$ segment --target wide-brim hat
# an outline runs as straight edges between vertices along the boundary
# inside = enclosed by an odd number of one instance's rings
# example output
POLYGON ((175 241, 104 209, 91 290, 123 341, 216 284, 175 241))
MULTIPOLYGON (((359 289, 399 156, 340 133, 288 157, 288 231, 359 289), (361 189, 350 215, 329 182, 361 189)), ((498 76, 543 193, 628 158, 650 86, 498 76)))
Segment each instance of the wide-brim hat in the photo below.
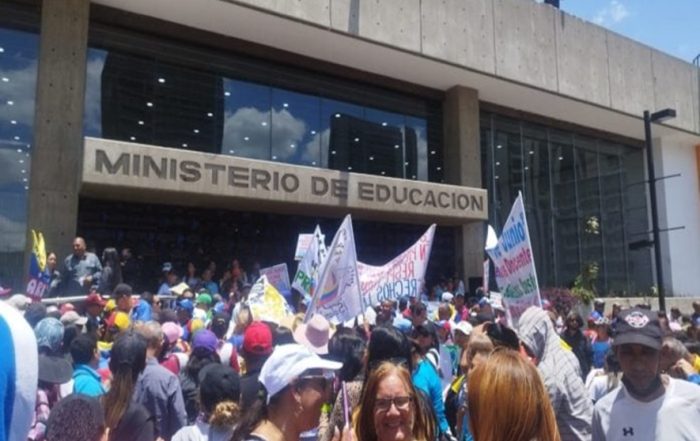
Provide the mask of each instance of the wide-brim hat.
POLYGON ((40 381, 53 384, 61 384, 65 383, 71 379, 73 373, 73 369, 70 362, 61 356, 48 355, 44 354, 39 354, 38 361, 39 366, 38 375, 39 382, 40 381))
POLYGON ((300 325, 295 330, 293 335, 296 342, 306 347, 316 354, 323 355, 328 354, 328 343, 331 337, 334 333, 327 319, 318 314, 314 314, 308 322, 300 325))

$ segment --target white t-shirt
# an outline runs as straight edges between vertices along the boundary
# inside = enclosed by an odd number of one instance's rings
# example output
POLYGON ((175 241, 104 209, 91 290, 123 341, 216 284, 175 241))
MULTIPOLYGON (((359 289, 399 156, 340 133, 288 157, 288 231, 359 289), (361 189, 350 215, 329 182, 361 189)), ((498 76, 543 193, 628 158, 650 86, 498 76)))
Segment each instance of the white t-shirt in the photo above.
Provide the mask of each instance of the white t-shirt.
POLYGON ((636 400, 628 393, 623 385, 609 393, 596 403, 593 418, 593 441, 700 441, 700 386, 681 380, 670 379, 664 395, 648 403, 636 400))

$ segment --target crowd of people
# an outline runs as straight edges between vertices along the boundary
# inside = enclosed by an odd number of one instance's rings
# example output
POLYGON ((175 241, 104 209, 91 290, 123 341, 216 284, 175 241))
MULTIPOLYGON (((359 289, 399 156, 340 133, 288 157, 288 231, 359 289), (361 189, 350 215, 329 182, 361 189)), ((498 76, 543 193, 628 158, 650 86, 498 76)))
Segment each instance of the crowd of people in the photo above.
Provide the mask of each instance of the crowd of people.
POLYGON ((123 274, 124 265, 115 249, 104 250, 102 262, 76 237, 72 253, 54 279, 61 292, 85 292, 84 301, 46 305, 18 294, 0 302, 0 340, 4 354, 0 367, 0 440, 63 441, 131 440, 336 441, 415 441, 700 440, 700 302, 687 315, 673 308, 668 315, 641 305, 623 310, 618 304, 607 314, 604 301, 598 299, 586 321, 576 311, 559 311, 545 300, 541 307, 530 307, 514 322, 497 296, 466 292, 454 282, 440 288, 438 305, 415 296, 384 301, 350 323, 333 324, 317 313, 305 320, 306 303, 300 295, 291 305, 296 312, 275 323, 257 320, 246 301, 250 286, 248 277, 235 260, 222 281, 214 282, 217 269, 208 267, 199 275, 193 265, 181 277, 169 262, 163 265, 163 278, 156 294, 135 294, 123 274))

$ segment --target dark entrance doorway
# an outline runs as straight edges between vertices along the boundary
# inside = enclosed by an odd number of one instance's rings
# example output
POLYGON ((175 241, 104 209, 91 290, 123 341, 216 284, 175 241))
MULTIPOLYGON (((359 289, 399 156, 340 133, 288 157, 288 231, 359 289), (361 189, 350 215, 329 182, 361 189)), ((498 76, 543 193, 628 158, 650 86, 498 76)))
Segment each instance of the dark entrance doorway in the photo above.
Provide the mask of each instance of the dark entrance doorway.
MULTIPOLYGON (((329 246, 342 218, 293 216, 280 214, 149 204, 143 204, 81 198, 79 211, 78 232, 88 242, 88 248, 100 254, 105 247, 130 248, 139 265, 139 276, 131 282, 137 291, 158 289, 161 264, 171 262, 181 277, 189 262, 193 262, 200 273, 211 260, 217 264, 216 281, 236 257, 247 271, 257 262, 264 267, 286 262, 292 278, 298 264, 293 260, 298 233, 312 233, 316 223, 320 225, 329 246)), ((427 229, 428 225, 389 223, 352 219, 359 261, 369 264, 379 265, 387 262, 415 242, 427 229)), ((430 287, 441 278, 454 276, 456 270, 454 227, 437 227, 426 279, 430 287)))

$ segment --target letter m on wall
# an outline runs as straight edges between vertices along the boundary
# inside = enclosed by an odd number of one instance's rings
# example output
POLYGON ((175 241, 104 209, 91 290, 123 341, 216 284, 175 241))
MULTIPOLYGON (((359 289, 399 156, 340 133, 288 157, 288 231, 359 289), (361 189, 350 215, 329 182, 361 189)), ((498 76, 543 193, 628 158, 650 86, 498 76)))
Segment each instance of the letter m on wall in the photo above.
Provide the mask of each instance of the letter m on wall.
POLYGON ((105 151, 101 149, 97 149, 95 153, 95 171, 98 173, 104 173, 105 168, 108 174, 113 175, 119 173, 126 175, 129 175, 130 169, 130 155, 127 153, 122 153, 113 164, 105 151))

